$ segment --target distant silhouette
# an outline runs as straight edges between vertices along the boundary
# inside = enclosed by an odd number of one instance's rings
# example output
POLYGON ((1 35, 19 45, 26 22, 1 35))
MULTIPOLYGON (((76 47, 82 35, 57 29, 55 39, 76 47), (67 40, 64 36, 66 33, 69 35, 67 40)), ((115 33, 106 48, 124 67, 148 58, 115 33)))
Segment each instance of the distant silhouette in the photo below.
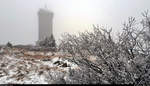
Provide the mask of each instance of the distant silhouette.
POLYGON ((46 37, 51 37, 51 36, 53 32, 53 13, 46 8, 41 8, 43 9, 39 9, 38 15, 39 23, 39 36, 38 41, 44 40, 46 37))

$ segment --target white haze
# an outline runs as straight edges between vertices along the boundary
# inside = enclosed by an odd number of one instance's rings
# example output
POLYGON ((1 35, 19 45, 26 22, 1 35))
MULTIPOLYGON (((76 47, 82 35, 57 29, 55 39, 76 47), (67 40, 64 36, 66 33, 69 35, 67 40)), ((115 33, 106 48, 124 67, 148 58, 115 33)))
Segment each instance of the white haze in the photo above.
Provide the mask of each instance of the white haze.
POLYGON ((37 41, 38 37, 38 19, 37 12, 39 8, 44 8, 46 3, 48 9, 49 9, 54 12, 54 24, 53 29, 55 38, 58 40, 60 37, 62 33, 67 32, 71 33, 75 33, 87 30, 91 30, 92 24, 97 24, 109 27, 113 27, 114 33, 120 31, 121 26, 124 21, 130 16, 134 16, 138 18, 142 17, 141 16, 141 12, 148 9, 150 10, 150 0, 0 0, 0 44, 4 44, 8 42, 9 41, 13 43, 14 44, 33 44, 37 41))

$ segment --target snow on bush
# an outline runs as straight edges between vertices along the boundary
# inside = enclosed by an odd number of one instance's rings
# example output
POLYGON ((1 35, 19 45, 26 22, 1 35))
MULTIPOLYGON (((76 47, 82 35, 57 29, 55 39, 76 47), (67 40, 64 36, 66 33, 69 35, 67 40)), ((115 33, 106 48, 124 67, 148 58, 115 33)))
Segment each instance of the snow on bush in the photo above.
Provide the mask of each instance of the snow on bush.
POLYGON ((118 37, 117 41, 114 41, 111 35, 111 33, 112 29, 108 30, 108 29, 101 26, 93 26, 93 30, 92 32, 88 32, 88 31, 80 33, 77 35, 72 35, 67 33, 63 35, 62 34, 62 39, 60 44, 59 46, 59 50, 61 50, 66 53, 66 52, 70 54, 74 57, 72 62, 74 62, 80 66, 81 69, 82 67, 82 72, 79 73, 81 74, 74 74, 79 76, 75 78, 77 79, 79 77, 83 80, 82 82, 78 81, 75 83, 102 83, 129 84, 137 84, 135 85, 141 84, 148 85, 150 81, 149 75, 150 71, 149 72, 150 64, 150 58, 149 60, 150 54, 150 36, 149 38, 150 30, 150 17, 148 13, 148 11, 146 11, 142 13, 143 18, 142 20, 138 22, 134 17, 129 17, 128 21, 123 24, 122 32, 118 35, 118 37), (90 61, 87 57, 92 56, 98 57, 95 62, 90 61), (87 78, 91 76, 93 77, 97 76, 98 77, 95 81, 95 78, 87 78), (89 72, 83 73, 81 73, 85 71, 85 70, 89 72), (89 76, 85 78, 85 80, 84 81, 84 76, 89 76), (139 60, 141 60, 141 62, 135 62, 139 60), (88 71, 89 68, 91 71, 88 71))

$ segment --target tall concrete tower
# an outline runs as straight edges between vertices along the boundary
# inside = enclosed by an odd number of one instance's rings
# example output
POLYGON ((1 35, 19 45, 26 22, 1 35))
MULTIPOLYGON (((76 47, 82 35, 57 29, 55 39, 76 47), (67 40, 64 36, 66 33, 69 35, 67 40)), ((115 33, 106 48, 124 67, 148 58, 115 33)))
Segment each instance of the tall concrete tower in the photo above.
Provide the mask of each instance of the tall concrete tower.
POLYGON ((43 9, 39 9, 38 15, 39 23, 39 36, 38 41, 45 39, 46 37, 50 37, 52 35, 53 31, 53 13, 47 9, 45 8, 41 8, 43 9))

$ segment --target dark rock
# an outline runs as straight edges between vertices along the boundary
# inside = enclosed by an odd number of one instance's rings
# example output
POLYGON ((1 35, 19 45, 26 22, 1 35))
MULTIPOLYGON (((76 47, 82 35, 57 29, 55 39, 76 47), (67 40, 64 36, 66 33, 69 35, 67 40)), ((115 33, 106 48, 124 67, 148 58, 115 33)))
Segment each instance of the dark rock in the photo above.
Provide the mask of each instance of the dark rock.
POLYGON ((55 62, 54 63, 54 64, 61 65, 61 61, 57 61, 55 62))
POLYGON ((50 61, 52 59, 44 59, 41 61, 50 61))
POLYGON ((61 65, 61 67, 68 67, 67 63, 63 63, 65 64, 61 65))
POLYGON ((1 67, 5 67, 7 66, 3 63, 2 62, 1 67))
POLYGON ((43 71, 39 71, 39 75, 42 75, 44 72, 43 71))

